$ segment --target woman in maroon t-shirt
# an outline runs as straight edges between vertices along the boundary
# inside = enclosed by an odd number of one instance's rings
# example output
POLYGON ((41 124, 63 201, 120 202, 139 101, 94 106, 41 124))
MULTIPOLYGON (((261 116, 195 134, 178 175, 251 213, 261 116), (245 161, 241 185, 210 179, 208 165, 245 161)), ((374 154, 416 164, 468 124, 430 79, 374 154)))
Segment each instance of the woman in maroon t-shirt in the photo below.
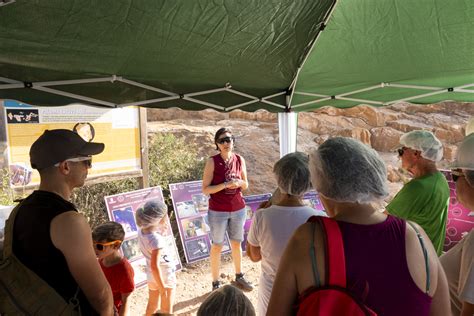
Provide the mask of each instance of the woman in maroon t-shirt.
POLYGON ((241 245, 243 239, 243 228, 246 217, 245 203, 241 191, 247 189, 248 185, 245 161, 241 156, 233 153, 234 143, 234 138, 229 128, 220 128, 215 135, 214 141, 219 154, 209 158, 206 163, 203 176, 202 190, 204 194, 210 195, 208 216, 212 243, 210 257, 213 290, 220 287, 219 279, 219 272, 220 256, 225 236, 226 230, 229 236, 236 276, 235 283, 244 290, 248 291, 253 289, 252 285, 244 279, 241 269, 242 252, 241 245))

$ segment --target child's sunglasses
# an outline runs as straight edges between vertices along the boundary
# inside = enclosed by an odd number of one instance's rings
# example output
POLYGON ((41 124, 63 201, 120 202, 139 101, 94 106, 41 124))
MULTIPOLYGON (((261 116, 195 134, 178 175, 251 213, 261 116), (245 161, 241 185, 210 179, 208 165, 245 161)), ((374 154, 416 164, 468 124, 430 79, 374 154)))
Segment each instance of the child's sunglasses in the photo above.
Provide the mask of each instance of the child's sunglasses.
POLYGON ((94 248, 99 251, 104 251, 105 249, 105 247, 116 244, 118 244, 120 245, 122 241, 118 240, 113 241, 104 243, 98 242, 93 242, 94 248))

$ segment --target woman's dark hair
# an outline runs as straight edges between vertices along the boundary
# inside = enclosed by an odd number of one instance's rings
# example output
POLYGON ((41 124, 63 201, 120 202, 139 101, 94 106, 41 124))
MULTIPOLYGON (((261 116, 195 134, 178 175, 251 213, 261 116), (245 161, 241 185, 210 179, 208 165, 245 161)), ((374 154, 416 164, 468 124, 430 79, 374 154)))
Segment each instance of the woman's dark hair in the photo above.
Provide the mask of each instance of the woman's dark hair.
POLYGON ((251 302, 241 290, 231 285, 225 285, 217 290, 213 291, 200 306, 197 312, 197 316, 211 315, 218 316, 255 316, 255 310, 251 302))
POLYGON ((215 133, 214 142, 215 142, 216 150, 219 150, 217 143, 218 138, 219 139, 222 134, 227 133, 233 134, 232 133, 232 131, 230 129, 226 127, 222 127, 215 133))

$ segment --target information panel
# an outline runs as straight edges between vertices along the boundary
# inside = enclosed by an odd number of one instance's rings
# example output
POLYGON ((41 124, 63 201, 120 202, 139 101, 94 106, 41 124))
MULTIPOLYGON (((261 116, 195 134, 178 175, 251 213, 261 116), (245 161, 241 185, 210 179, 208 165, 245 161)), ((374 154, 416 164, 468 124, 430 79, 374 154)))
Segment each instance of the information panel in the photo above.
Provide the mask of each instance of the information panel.
MULTIPOLYGON (((125 239, 121 248, 123 254, 130 262, 134 270, 135 276, 135 286, 139 287, 147 283, 146 269, 146 261, 139 248, 138 235, 138 227, 135 220, 135 213, 137 209, 148 201, 157 199, 164 202, 161 186, 149 188, 104 197, 110 220, 121 224, 125 231, 125 239)), ((170 223, 168 218, 167 246, 175 250, 173 256, 170 260, 176 263, 176 271, 180 270, 182 267, 178 251, 170 223)))
POLYGON ((19 187, 27 185, 34 185, 39 183, 39 175, 36 170, 32 170, 29 159, 29 150, 33 142, 47 129, 67 129, 74 130, 87 141, 100 142, 105 143, 105 149, 101 154, 94 156, 92 168, 89 172, 89 176, 100 176, 132 171, 137 171, 141 169, 139 118, 139 109, 135 107, 112 109, 93 107, 80 104, 57 107, 37 107, 9 100, 3 100, 4 112, 0 114, 5 116, 5 123, 9 167, 12 174, 11 183, 12 187, 19 187))
MULTIPOLYGON (((202 193, 202 181, 187 182, 171 184, 169 186, 175 212, 182 242, 187 262, 192 263, 209 257, 211 244, 209 233, 208 208, 208 197, 202 193)), ((266 201, 271 197, 270 193, 256 195, 244 196, 246 207, 246 220, 244 226, 244 240, 242 244, 242 249, 245 250, 247 236, 250 228, 254 212, 257 210, 261 203, 266 201)), ((304 197, 306 203, 310 206, 318 210, 323 210, 318 194, 314 191, 306 193, 304 197)), ((226 236, 223 253, 230 252, 228 237, 226 236)))

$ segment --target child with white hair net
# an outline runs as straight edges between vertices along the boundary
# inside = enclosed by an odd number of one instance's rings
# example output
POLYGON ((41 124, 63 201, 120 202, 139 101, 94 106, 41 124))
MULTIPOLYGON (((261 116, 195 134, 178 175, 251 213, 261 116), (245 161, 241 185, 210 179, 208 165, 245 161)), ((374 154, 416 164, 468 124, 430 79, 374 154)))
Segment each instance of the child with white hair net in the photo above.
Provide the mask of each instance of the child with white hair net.
MULTIPOLYGON (((374 150, 357 140, 343 137, 334 137, 326 141, 310 153, 309 166, 313 186, 320 194, 320 199, 327 213, 335 222, 342 236, 345 269, 345 285, 352 296, 379 315, 449 315, 449 299, 447 293, 447 284, 433 246, 428 242, 421 243, 420 238, 426 241, 427 237, 422 228, 417 225, 379 211, 373 203, 388 195, 385 164, 374 150), (429 274, 424 273, 428 264, 429 274)), ((329 240, 316 215, 297 228, 288 242, 279 263, 266 315, 290 315, 307 312, 307 308, 314 312, 318 301, 313 294, 323 288, 334 286, 334 281, 327 277, 329 272, 327 251, 334 247, 334 240, 329 240)))
POLYGON ((142 252, 146 259, 146 267, 149 296, 146 312, 149 316, 157 310, 168 313, 172 313, 176 283, 176 277, 175 273, 176 265, 174 261, 173 249, 166 240, 167 226, 168 220, 166 204, 158 200, 155 200, 147 202, 136 210, 136 222, 139 227, 138 234, 139 245, 142 252))

